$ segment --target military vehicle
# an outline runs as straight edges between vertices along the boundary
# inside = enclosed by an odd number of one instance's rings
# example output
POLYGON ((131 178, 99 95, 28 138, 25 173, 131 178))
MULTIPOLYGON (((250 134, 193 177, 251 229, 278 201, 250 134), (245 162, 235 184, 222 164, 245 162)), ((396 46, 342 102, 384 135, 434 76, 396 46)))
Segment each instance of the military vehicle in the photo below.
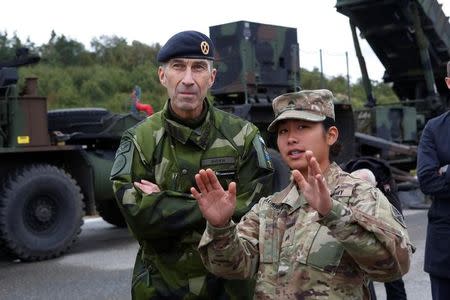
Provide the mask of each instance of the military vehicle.
MULTIPOLYGON (((336 9, 349 17, 357 55, 359 60, 368 101, 364 109, 353 111, 350 103, 335 103, 337 125, 340 129, 340 143, 345 147, 336 161, 342 163, 360 156, 375 156, 388 162, 401 190, 418 190, 417 180, 411 174, 416 165, 417 145, 421 131, 427 120, 443 111, 449 105, 450 97, 444 82, 446 63, 450 58, 450 25, 436 0, 396 1, 361 0, 337 0, 336 9), (355 25, 359 29, 386 68, 384 82, 391 82, 401 102, 394 105, 378 105, 373 95, 364 60, 359 47, 355 25)), ((211 91, 217 106, 251 121, 257 125, 268 143, 275 165, 283 165, 277 152, 275 138, 266 131, 267 126, 273 119, 271 102, 278 94, 300 90, 298 45, 296 28, 292 28, 241 21, 210 27, 210 36, 216 46, 218 74, 211 91)), ((281 179, 280 186, 286 183, 286 179, 281 179)))
POLYGON ((44 260, 62 255, 75 243, 80 232, 84 215, 93 215, 99 213, 106 221, 118 226, 126 226, 116 205, 109 177, 113 159, 123 131, 141 120, 134 114, 116 115, 104 109, 76 109, 58 110, 47 112, 46 98, 37 95, 37 78, 27 78, 24 89, 20 91, 18 83, 18 67, 37 63, 40 57, 29 55, 25 49, 20 49, 15 59, 0 64, 0 248, 12 257, 25 261, 44 260))
MULTIPOLYGON (((239 21, 210 27, 210 37, 216 47, 216 57, 218 72, 215 82, 211 89, 215 105, 224 110, 232 113, 250 121, 258 127, 266 141, 275 166, 275 189, 280 189, 288 183, 289 175, 288 169, 282 161, 277 149, 275 136, 267 132, 267 127, 273 119, 272 100, 277 96, 281 94, 300 90, 299 46, 297 40, 297 30, 294 28, 257 23, 246 21, 239 21)), ((337 124, 341 128, 345 128, 340 135, 340 142, 345 148, 336 159, 339 163, 354 157, 354 127, 352 106, 348 103, 335 102, 335 107, 337 124)))
POLYGON ((421 131, 428 120, 449 108, 450 104, 450 94, 445 83, 446 65, 450 58, 450 24, 442 9, 442 5, 435 0, 409 0, 389 1, 367 0, 337 0, 336 5, 337 11, 349 17, 351 31, 360 65, 367 97, 366 108, 355 113, 357 131, 356 135, 357 155, 375 155, 388 161, 393 169, 395 178, 403 184, 403 189, 417 188, 417 180, 410 175, 416 166, 417 147, 421 131), (392 84, 394 91, 401 102, 389 105, 378 105, 373 96, 365 62, 360 50, 356 29, 359 29, 361 37, 365 38, 385 68, 384 82, 392 84))

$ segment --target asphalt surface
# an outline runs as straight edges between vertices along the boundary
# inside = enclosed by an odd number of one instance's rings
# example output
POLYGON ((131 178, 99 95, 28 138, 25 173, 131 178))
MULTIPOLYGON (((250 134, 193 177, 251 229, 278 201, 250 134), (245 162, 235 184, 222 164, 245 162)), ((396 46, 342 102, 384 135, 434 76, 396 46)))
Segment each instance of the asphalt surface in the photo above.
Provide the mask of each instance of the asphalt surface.
POLYGON ((83 226, 83 230, 77 243, 70 252, 62 257, 53 260, 31 263, 12 262, 0 257, 0 299, 4 300, 31 299, 62 299, 66 300, 77 299, 130 299, 131 272, 134 261, 134 256, 137 250, 138 246, 126 229, 120 229, 106 223, 100 219, 88 219, 83 226))
MULTIPOLYGON (((425 300, 432 299, 431 294, 430 282, 428 274, 423 271, 424 255, 424 248, 426 235, 427 221, 427 210, 404 210, 405 220, 408 227, 408 232, 411 240, 416 249, 415 253, 413 254, 410 269, 408 273, 403 278, 408 299, 415 300, 425 300)), ((386 299, 386 295, 383 283, 374 283, 375 288, 378 300, 382 300, 386 299)))
MULTIPOLYGON (((62 257, 47 261, 32 263, 24 263, 16 261, 11 261, 0 255, 0 299, 4 300, 31 299, 62 299, 66 300, 77 299, 130 299, 130 288, 132 267, 138 246, 126 229, 118 229, 104 222, 100 219, 88 219, 83 226, 83 230, 77 243, 70 252, 62 257)), ((431 299, 429 276, 423 272, 423 254, 427 221, 426 210, 405 210, 405 216, 410 236, 417 249, 413 257, 410 271, 404 278, 408 299, 417 300, 431 299)), ((375 283, 376 290, 378 299, 386 299, 383 283, 375 283)))

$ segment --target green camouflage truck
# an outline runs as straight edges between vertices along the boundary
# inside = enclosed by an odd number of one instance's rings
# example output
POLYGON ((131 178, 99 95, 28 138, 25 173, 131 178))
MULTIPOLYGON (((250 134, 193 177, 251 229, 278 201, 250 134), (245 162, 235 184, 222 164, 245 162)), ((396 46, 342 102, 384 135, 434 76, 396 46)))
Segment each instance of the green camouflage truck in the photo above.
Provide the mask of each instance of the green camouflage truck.
MULTIPOLYGON (((272 100, 277 96, 281 94, 300 90, 299 46, 297 40, 297 29, 293 28, 245 21, 239 21, 210 27, 210 37, 216 47, 216 65, 218 72, 215 82, 211 89, 215 105, 220 108, 250 121, 258 127, 266 141, 275 166, 275 190, 282 188, 287 184, 289 177, 288 169, 282 161, 277 149, 275 136, 267 132, 267 127, 273 119, 272 100)), ((335 102, 336 119, 338 126, 343 129, 340 134, 340 141, 344 148, 339 157, 335 158, 339 162, 344 162, 354 156, 354 127, 352 106, 348 103, 335 102)))
POLYGON ((0 63, 0 250, 13 257, 25 261, 43 260, 60 256, 64 253, 75 243, 80 232, 84 215, 93 215, 99 213, 109 223, 119 226, 126 226, 116 205, 109 177, 113 159, 123 131, 141 120, 133 114, 119 115, 113 114, 104 109, 76 109, 58 110, 47 112, 46 98, 37 95, 37 78, 27 78, 24 89, 18 90, 18 67, 39 62, 39 57, 28 55, 26 50, 20 48, 16 58, 9 61, 0 63))

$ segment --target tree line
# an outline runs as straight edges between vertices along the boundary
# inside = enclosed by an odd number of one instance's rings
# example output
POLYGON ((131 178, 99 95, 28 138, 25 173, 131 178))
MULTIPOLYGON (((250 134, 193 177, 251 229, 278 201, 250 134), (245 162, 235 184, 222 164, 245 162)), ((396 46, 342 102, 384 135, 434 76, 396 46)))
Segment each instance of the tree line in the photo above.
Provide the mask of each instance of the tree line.
MULTIPOLYGON (((131 101, 130 96, 132 89, 136 86, 140 86, 142 91, 141 101, 152 105, 156 111, 160 110, 167 99, 165 88, 160 85, 157 75, 158 64, 156 60, 156 55, 161 47, 159 44, 147 45, 138 41, 132 41, 130 45, 125 38, 114 36, 103 36, 92 39, 89 50, 81 43, 52 31, 48 42, 38 46, 30 40, 22 41, 14 34, 10 38, 6 32, 0 34, 0 62, 13 59, 18 48, 27 47, 31 52, 41 55, 41 60, 39 64, 19 68, 20 80, 19 84, 23 86, 24 78, 34 76, 38 78, 38 94, 47 97, 49 109, 77 107, 103 107, 115 112, 125 112, 130 110, 131 101)), ((301 80, 300 86, 304 89, 328 88, 341 100, 350 99, 355 108, 363 107, 366 98, 361 78, 355 83, 350 84, 350 95, 348 95, 348 82, 344 76, 326 76, 322 78, 318 69, 308 70, 301 68, 300 76, 301 80)), ((397 102, 398 99, 388 84, 373 81, 373 92, 379 104, 397 102)))

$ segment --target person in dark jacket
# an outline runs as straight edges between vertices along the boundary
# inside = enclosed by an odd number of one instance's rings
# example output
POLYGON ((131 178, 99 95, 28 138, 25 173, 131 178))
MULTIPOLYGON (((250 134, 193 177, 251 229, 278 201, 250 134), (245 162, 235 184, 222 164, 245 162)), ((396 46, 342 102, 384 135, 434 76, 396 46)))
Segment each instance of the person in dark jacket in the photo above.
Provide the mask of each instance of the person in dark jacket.
MULTIPOLYGON (((397 193, 398 189, 390 168, 386 161, 373 157, 365 157, 363 156, 348 162, 343 169, 352 175, 367 181, 382 191, 382 192, 396 210, 395 215, 404 217, 403 215, 401 203, 397 193)), ((403 279, 401 278, 396 280, 384 283, 386 294, 386 300, 406 300, 407 296, 403 279)), ((369 283, 369 291, 371 295, 371 300, 375 300, 377 299, 374 287, 372 282, 369 283)))
MULTIPOLYGON (((428 121, 423 131, 418 148, 417 173, 420 187, 423 193, 432 196, 433 200, 428 213, 428 224, 425 251, 424 271, 430 274, 432 297, 434 300, 439 299, 450 299, 450 189, 450 172, 447 168, 450 163, 450 111, 448 111, 428 121)), ((448 87, 450 90, 450 60, 447 65, 447 76, 445 80, 448 87)))

